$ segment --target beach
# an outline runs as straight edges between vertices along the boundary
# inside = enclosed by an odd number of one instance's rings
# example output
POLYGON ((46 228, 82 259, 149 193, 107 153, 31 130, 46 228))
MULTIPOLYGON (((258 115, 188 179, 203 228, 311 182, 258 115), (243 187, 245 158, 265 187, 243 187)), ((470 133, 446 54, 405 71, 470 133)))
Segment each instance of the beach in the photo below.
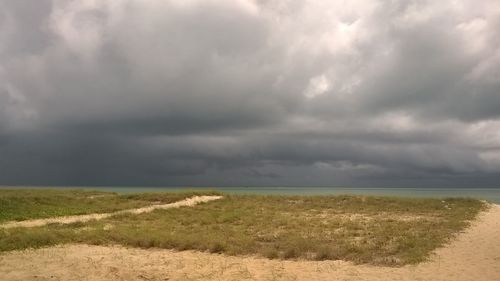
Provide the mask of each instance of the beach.
POLYGON ((0 281, 129 281, 229 281, 233 280, 282 281, 500 281, 500 0, 464 0, 418 1, 392 0, 321 1, 303 0, 113 0, 48 0, 34 1, 0 0, 0 281))
POLYGON ((500 276, 500 244, 497 239, 500 235, 500 205, 490 204, 488 210, 482 212, 469 228, 459 234, 446 245, 434 251, 430 260, 418 264, 399 267, 379 266, 340 261, 271 260, 253 256, 231 256, 193 251, 177 251, 161 249, 139 249, 120 246, 96 246, 73 244, 31 250, 13 251, 0 254, 0 276, 5 280, 377 280, 456 280, 460 281, 485 280, 498 280, 500 276))

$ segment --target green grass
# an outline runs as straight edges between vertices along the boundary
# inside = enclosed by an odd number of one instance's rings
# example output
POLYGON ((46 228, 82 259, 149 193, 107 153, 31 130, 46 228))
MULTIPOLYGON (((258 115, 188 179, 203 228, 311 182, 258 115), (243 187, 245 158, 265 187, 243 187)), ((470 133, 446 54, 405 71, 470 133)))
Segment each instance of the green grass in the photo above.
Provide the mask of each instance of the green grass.
POLYGON ((153 203, 169 203, 184 199, 199 194, 216 194, 216 192, 194 192, 152 193, 126 194, 120 194, 108 192, 79 190, 75 189, 62 190, 40 189, 0 189, 0 223, 8 221, 14 221, 70 215, 79 215, 84 214, 112 212, 125 209, 134 208, 150 205, 153 203))
MULTIPOLYGON (((153 247, 183 250, 189 249, 234 255, 256 255, 270 258, 322 260, 329 259, 339 259, 361 263, 398 266, 417 263, 426 259, 434 249, 446 243, 454 235, 465 228, 478 212, 487 207, 481 201, 470 199, 407 199, 383 197, 343 196, 261 196, 252 195, 240 196, 226 195, 223 199, 191 207, 156 211, 139 215, 125 214, 98 221, 65 225, 54 224, 42 227, 9 229, 0 230, 0 251, 39 247, 63 243, 116 244, 145 248, 153 247)), ((150 199, 164 195, 154 194, 150 199)))

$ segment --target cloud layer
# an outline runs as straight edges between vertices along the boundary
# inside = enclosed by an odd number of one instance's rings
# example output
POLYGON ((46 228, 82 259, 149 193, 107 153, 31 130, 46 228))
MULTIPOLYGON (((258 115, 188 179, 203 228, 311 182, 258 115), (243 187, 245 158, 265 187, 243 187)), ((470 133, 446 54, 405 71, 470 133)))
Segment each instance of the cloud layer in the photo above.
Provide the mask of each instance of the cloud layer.
POLYGON ((108 1, 86 0, 41 0, 31 3, 15 0, 0 0, 0 184, 115 185, 337 185, 360 186, 441 186, 496 187, 500 171, 500 4, 496 1, 421 1, 177 0, 122 0, 108 1))

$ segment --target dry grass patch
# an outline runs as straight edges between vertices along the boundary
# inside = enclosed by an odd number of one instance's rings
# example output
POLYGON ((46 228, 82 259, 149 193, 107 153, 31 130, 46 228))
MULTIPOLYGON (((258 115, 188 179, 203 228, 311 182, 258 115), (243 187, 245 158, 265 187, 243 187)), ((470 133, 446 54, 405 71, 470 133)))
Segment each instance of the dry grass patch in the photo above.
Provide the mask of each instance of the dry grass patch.
MULTIPOLYGON (((337 196, 238 196, 225 195, 223 199, 191 207, 156 211, 145 214, 125 214, 98 221, 81 224, 55 225, 30 229, 16 229, 0 232, 0 251, 70 242, 78 242, 94 244, 119 244, 144 248, 156 247, 183 250, 191 249, 233 255, 258 255, 270 258, 323 260, 328 259, 339 259, 362 263, 389 265, 401 265, 415 263, 425 260, 434 249, 444 244, 454 235, 465 228, 485 205, 478 200, 468 199, 408 199, 381 197, 337 196)), ((152 194, 151 200, 156 200, 152 194)))

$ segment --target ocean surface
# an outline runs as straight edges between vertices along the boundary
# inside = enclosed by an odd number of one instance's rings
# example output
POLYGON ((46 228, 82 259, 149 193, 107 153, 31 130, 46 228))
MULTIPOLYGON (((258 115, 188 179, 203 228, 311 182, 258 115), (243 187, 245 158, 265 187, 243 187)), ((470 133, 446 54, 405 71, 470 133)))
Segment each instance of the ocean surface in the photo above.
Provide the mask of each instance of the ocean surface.
POLYGON ((193 190, 215 190, 228 193, 235 194, 290 195, 342 195, 346 194, 353 195, 367 195, 386 196, 432 198, 459 197, 467 197, 481 199, 494 203, 500 204, 500 188, 364 188, 342 187, 180 187, 84 187, 9 187, 5 186, 0 189, 43 188, 48 188, 63 189, 74 188, 105 191, 121 193, 148 192, 182 191, 193 190))

